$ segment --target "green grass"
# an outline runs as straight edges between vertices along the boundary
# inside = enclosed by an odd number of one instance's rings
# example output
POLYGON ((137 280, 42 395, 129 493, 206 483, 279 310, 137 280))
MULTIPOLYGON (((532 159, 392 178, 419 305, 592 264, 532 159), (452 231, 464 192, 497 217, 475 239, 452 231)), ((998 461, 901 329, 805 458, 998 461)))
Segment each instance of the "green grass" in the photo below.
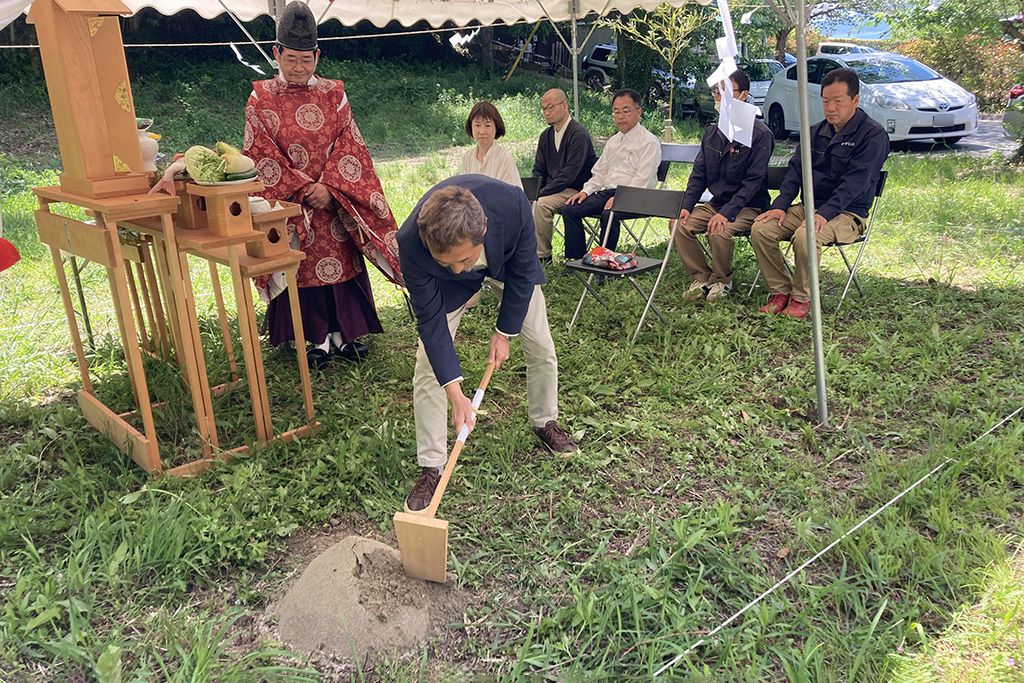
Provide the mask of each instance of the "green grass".
MULTIPOLYGON (((757 315, 764 289, 746 295, 757 266, 747 245, 737 246, 735 293, 716 306, 683 304, 686 277, 675 259, 657 296, 671 326, 650 319, 635 345, 630 343, 640 300, 624 286, 605 286, 608 310, 588 299, 583 324, 567 335, 580 284, 550 267, 546 295, 561 368, 561 419, 583 446, 581 456, 563 460, 543 452, 527 427, 523 362, 519 349, 495 376, 484 402, 490 412, 469 440, 445 500, 452 568, 473 599, 465 627, 407 656, 349 673, 372 681, 463 680, 474 672, 507 679, 612 680, 649 676, 816 552, 948 457, 956 460, 695 651, 672 671, 676 679, 764 681, 931 680, 927 671, 905 679, 906 651, 948 667, 977 642, 944 635, 964 604, 980 604, 971 614, 1019 615, 1019 581, 1000 577, 1024 529, 1024 428, 1018 418, 972 446, 979 435, 1022 404, 1024 302, 1020 202, 1024 180, 1002 160, 950 155, 892 155, 889 183, 861 277, 866 297, 854 295, 835 313, 845 273, 835 253, 823 258, 823 326, 832 428, 817 428, 809 325, 757 315)), ((398 292, 374 275, 375 292, 387 334, 371 340, 371 360, 314 372, 314 396, 322 433, 301 442, 270 447, 194 480, 150 479, 82 420, 72 395, 78 380, 49 256, 35 238, 30 187, 55 182, 52 159, 23 148, 0 165, 5 235, 20 247, 25 259, 0 277, 0 573, 0 679, 9 680, 113 679, 118 664, 125 680, 266 680, 278 676, 310 677, 316 663, 285 654, 250 624, 298 562, 285 544, 329 528, 332 519, 394 545, 391 521, 416 473, 410 397, 415 333, 398 292)), ((526 74, 503 84, 458 66, 325 64, 324 73, 343 77, 396 215, 405 216, 427 187, 451 174, 464 147, 462 119, 476 98, 491 97, 506 116, 509 146, 526 173, 542 122, 535 102, 551 81, 526 74)), ((134 84, 138 113, 155 116, 169 148, 239 136, 246 70, 234 65, 207 69, 201 88, 167 89, 187 74, 134 84)), ((93 265, 82 273, 98 341, 91 360, 98 392, 131 407, 103 273, 93 265)), ((482 373, 497 302, 487 295, 461 326, 459 350, 469 385, 482 373)), ((277 429, 295 422, 296 374, 288 352, 264 351, 277 429)), ((208 273, 193 259, 197 303, 213 377, 225 373, 208 273)), ((223 437, 244 442, 252 430, 244 391, 217 403, 223 437)), ((168 459, 186 457, 195 444, 186 410, 160 415, 168 459)), ((146 367, 153 394, 185 404, 181 381, 160 362, 146 367)), ((598 137, 612 133, 607 101, 585 93, 581 118, 598 137)), ((37 116, 45 104, 28 85, 21 105, 37 116)), ((696 142, 699 126, 677 121, 677 139, 696 142)), ((11 120, 15 100, 0 89, 0 119, 11 120)), ((985 643, 1006 643, 1005 625, 984 632, 985 643)), ((664 224, 648 246, 664 253, 664 224)), ((687 171, 675 168, 670 183, 681 188, 687 171)))
POLYGON ((977 571, 977 582, 974 587, 981 595, 977 604, 965 605, 957 611, 949 629, 939 637, 929 639, 923 632, 911 631, 907 643, 901 645, 890 656, 895 668, 892 680, 896 683, 919 683, 935 681, 1019 681, 1024 679, 1024 641, 1021 636, 1024 619, 1024 564, 1019 553, 1012 561, 977 571))

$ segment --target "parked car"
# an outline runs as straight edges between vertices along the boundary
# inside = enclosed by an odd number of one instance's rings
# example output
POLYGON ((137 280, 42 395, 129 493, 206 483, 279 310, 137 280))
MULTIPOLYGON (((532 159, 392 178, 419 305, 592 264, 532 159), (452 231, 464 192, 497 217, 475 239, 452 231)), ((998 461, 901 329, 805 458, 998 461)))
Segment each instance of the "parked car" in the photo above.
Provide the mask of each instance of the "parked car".
MULTIPOLYGON (((842 55, 818 56, 807 59, 809 108, 812 125, 824 118, 821 101, 821 80, 829 71, 846 66, 858 74, 860 81, 860 107, 884 127, 892 141, 930 139, 949 146, 978 130, 978 109, 976 96, 915 60, 896 54, 874 52, 842 55)), ((762 107, 767 124, 778 139, 784 139, 799 126, 797 110, 797 66, 776 73, 762 107)))
MULTIPOLYGON (((650 101, 667 101, 671 90, 675 88, 675 112, 680 115, 693 115, 695 111, 694 84, 692 80, 688 83, 677 76, 673 77, 668 71, 660 68, 652 68, 651 73, 652 77, 647 96, 650 101)), ((614 73, 617 68, 615 60, 617 49, 616 44, 601 44, 594 47, 590 54, 584 57, 581 64, 584 82, 591 90, 602 91, 612 83, 614 73)))
MULTIPOLYGON (((773 59, 737 60, 737 66, 744 71, 750 80, 750 85, 748 102, 757 106, 762 106, 769 87, 775 74, 784 68, 779 62, 773 59)), ((704 120, 710 121, 718 116, 714 106, 713 92, 707 84, 705 79, 695 85, 695 95, 700 117, 704 120)))
POLYGON ((1007 105, 1004 109, 1002 116, 1002 121, 1005 137, 1014 140, 1020 140, 1024 139, 1024 87, 1018 84, 1013 87, 1009 92, 1007 105))
POLYGON ((823 42, 819 44, 817 55, 854 54, 865 54, 875 52, 872 48, 852 43, 836 42, 823 42))

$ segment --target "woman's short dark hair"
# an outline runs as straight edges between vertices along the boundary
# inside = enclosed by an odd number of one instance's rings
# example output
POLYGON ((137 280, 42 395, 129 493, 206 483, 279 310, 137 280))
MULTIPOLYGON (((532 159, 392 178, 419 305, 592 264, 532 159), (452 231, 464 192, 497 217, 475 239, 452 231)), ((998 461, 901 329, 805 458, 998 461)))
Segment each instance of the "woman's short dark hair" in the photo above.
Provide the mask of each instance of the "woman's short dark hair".
POLYGON ((839 68, 827 73, 822 80, 821 85, 822 90, 828 86, 838 82, 842 82, 846 84, 849 97, 853 97, 859 94, 859 78, 854 70, 847 68, 839 68))
POLYGON ((494 124, 496 133, 495 139, 501 138, 506 132, 505 126, 502 118, 497 108, 489 101, 485 100, 476 103, 472 108, 466 120, 465 127, 465 131, 468 136, 472 138, 472 123, 474 119, 479 118, 490 119, 494 124))

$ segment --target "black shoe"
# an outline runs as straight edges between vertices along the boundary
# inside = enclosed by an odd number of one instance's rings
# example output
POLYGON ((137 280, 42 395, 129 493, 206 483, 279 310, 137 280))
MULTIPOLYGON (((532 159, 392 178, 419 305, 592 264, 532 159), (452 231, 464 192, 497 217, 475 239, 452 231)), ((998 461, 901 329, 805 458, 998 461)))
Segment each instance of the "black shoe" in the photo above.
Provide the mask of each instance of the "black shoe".
POLYGON ((331 362, 331 355, 326 351, 320 348, 314 347, 307 350, 306 354, 307 364, 311 367, 319 369, 327 365, 331 362))
POLYGON ((600 287, 604 286, 606 279, 604 275, 598 275, 596 279, 596 286, 600 287))
POLYGON ((367 345, 361 342, 352 342, 339 347, 335 347, 333 352, 342 359, 351 362, 360 362, 366 358, 369 353, 369 349, 367 345))

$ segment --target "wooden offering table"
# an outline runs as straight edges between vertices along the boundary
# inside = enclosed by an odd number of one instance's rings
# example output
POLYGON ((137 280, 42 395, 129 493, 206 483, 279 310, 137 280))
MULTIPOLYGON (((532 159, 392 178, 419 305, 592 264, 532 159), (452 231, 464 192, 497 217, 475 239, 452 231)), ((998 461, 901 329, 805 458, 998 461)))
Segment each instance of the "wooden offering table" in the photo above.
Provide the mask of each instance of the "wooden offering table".
POLYGON ((70 327, 83 387, 79 392, 79 402, 86 419, 151 474, 193 475, 209 467, 216 460, 230 462, 232 455, 250 450, 248 445, 222 451, 219 446, 212 398, 236 385, 237 372, 227 317, 217 273, 217 264, 228 266, 233 284, 256 434, 253 449, 313 433, 321 426, 315 420, 297 296, 296 271, 305 254, 287 248, 285 220, 300 211, 298 205, 281 202, 269 213, 249 216, 248 193, 264 189, 258 181, 238 185, 205 187, 189 184, 183 197, 195 210, 187 222, 178 197, 160 194, 94 198, 69 193, 58 187, 36 188, 41 207, 35 214, 41 240, 50 247, 70 327), (136 408, 118 415, 95 396, 61 257, 61 251, 101 264, 106 267, 136 408), (273 429, 249 277, 282 271, 286 273, 294 326, 306 424, 276 435, 273 429), (162 466, 153 418, 153 407, 143 369, 139 330, 147 351, 154 357, 168 359, 172 348, 192 401, 203 458, 166 470, 162 466), (210 388, 188 261, 189 254, 208 260, 232 381, 210 388), (82 207, 97 219, 95 225, 51 213, 51 204, 61 203, 82 207), (138 244, 124 245, 119 238, 118 227, 134 230, 142 236, 138 244), (131 274, 131 263, 141 264, 139 293, 131 274), (153 271, 154 262, 163 288, 163 306, 153 271), (142 420, 142 432, 127 421, 134 416, 142 420), (145 333, 146 320, 154 336, 145 333), (192 227, 199 221, 206 227, 192 227))

